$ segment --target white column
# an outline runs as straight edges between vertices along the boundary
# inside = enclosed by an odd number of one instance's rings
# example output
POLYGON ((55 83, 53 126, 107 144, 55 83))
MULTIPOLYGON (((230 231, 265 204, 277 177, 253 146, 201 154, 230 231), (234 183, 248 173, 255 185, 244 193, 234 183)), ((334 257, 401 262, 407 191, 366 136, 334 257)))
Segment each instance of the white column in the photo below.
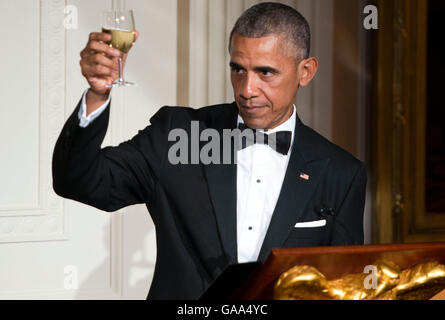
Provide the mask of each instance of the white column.
POLYGON ((189 104, 193 107, 202 107, 208 105, 208 98, 209 94, 208 90, 209 86, 208 71, 209 60, 208 43, 208 21, 209 17, 208 15, 209 1, 205 0, 192 0, 190 4, 190 69, 190 90, 190 100, 189 104))
POLYGON ((208 74, 208 92, 207 103, 210 105, 219 104, 225 101, 226 85, 226 81, 225 76, 227 68, 227 64, 226 60, 227 56, 226 41, 226 2, 223 0, 214 0, 209 1, 208 20, 208 28, 209 32, 208 37, 208 66, 207 70, 208 74))
MULTIPOLYGON (((230 34, 237 20, 244 10, 244 6, 243 1, 237 0, 226 0, 226 47, 225 51, 227 64, 230 62, 230 55, 228 51, 230 34)), ((233 87, 232 89, 230 70, 229 66, 227 65, 225 79, 226 83, 226 101, 230 102, 234 100, 233 87)))

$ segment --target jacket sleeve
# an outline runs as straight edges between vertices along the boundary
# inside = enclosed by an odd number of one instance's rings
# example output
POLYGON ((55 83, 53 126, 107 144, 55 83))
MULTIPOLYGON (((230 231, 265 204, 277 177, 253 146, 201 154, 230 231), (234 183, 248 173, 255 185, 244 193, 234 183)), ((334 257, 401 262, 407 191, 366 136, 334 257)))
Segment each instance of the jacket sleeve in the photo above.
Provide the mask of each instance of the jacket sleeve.
POLYGON ((56 144, 52 160, 53 187, 56 193, 60 196, 92 206, 107 212, 113 212, 130 205, 150 202, 153 195, 156 182, 158 180, 166 152, 170 116, 167 108, 163 108, 150 120, 151 125, 138 133, 134 138, 115 147, 101 148, 108 126, 110 111, 110 107, 105 110, 95 121, 85 128, 80 128, 78 115, 80 103, 65 125, 56 144))
POLYGON ((358 169, 353 179, 346 196, 336 214, 333 227, 331 245, 334 246, 357 245, 364 245, 364 229, 363 225, 364 219, 364 210, 366 194, 367 174, 366 167, 362 164, 358 169))

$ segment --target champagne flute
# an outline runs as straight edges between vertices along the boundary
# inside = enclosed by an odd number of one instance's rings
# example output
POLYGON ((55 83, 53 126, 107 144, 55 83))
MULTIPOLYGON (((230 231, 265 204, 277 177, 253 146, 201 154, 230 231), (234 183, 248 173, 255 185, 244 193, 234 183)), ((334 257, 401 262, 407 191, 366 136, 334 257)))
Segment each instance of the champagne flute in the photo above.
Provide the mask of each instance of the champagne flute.
POLYGON ((128 53, 132 46, 135 40, 135 36, 134 32, 135 26, 133 12, 132 10, 124 11, 117 11, 106 12, 103 15, 103 22, 102 31, 111 35, 113 39, 107 43, 110 47, 120 50, 122 54, 118 57, 119 69, 119 78, 112 84, 107 86, 108 88, 117 87, 134 86, 135 84, 124 79, 123 67, 123 63, 122 59, 124 54, 128 53))

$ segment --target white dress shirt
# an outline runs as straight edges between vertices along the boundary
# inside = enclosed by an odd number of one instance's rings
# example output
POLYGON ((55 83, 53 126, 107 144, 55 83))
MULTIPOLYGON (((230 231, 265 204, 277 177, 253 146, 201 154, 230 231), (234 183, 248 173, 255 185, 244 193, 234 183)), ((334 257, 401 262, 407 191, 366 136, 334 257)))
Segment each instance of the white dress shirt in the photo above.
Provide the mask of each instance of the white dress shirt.
MULTIPOLYGON (((238 151, 237 184, 237 228, 238 262, 243 263, 253 262, 257 261, 266 234, 281 191, 282 186, 287 169, 292 148, 289 151, 288 155, 283 155, 275 151, 269 146, 261 144, 256 144, 245 149, 238 151)), ((272 130, 268 130, 267 134, 271 134, 279 131, 288 131, 292 132, 291 146, 293 145, 296 120, 296 106, 290 119, 278 127, 272 130)), ((244 123, 242 118, 238 116, 238 123, 244 123)))
MULTIPOLYGON (((290 119, 275 129, 269 131, 265 134, 271 134, 280 131, 288 131, 292 132, 291 146, 288 155, 282 155, 266 145, 256 144, 242 150, 238 151, 237 182, 237 246, 239 263, 257 262, 260 251, 279 197, 288 165, 295 134, 296 116, 296 108, 294 104, 294 111, 290 119)), ((108 107, 110 99, 93 113, 86 117, 86 90, 83 96, 80 110, 78 115, 80 120, 80 127, 85 128, 93 121, 108 107)), ((238 124, 244 123, 242 118, 238 115, 238 124)))
POLYGON ((99 108, 93 112, 87 117, 86 114, 86 96, 89 89, 87 89, 84 93, 82 98, 81 107, 78 116, 80 121, 79 126, 83 128, 85 128, 92 122, 101 115, 104 110, 106 109, 109 104, 111 100, 111 94, 109 97, 105 104, 104 104, 99 108))

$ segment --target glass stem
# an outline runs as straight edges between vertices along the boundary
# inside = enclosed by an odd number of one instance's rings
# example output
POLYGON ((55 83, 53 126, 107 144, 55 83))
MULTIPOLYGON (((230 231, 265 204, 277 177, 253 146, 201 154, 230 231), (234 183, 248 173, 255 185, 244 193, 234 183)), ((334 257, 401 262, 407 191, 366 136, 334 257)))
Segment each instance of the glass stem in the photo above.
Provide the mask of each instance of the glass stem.
POLYGON ((118 58, 119 72, 119 77, 118 82, 124 82, 123 68, 122 57, 123 56, 119 56, 118 58))

